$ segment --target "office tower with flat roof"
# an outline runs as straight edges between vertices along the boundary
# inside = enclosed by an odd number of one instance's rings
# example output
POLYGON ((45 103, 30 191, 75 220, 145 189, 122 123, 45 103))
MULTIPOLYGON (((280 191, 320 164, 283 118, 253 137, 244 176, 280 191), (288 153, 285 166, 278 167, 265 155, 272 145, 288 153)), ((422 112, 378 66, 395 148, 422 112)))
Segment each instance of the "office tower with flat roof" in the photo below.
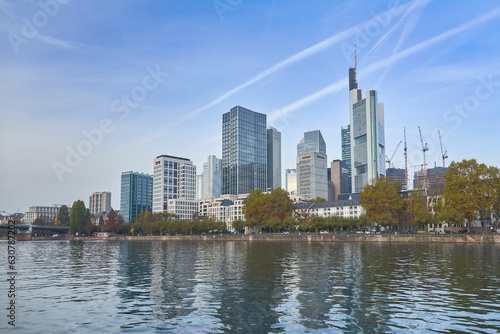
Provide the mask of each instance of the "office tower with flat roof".
POLYGON ((223 115, 222 144, 222 194, 231 194, 236 195, 249 193, 251 190, 258 189, 265 191, 267 187, 267 146, 266 115, 261 113, 255 112, 240 106, 235 106, 228 112, 223 115))
POLYGON ((351 155, 351 177, 352 191, 356 193, 361 192, 367 184, 372 184, 381 176, 385 176, 385 156, 384 111, 383 104, 378 102, 377 92, 373 90, 368 91, 365 98, 362 98, 362 91, 357 89, 356 74, 356 68, 349 70, 349 83, 354 82, 353 87, 349 92, 350 106, 350 133, 351 155))
POLYGON ((267 189, 281 188, 281 134, 278 130, 273 127, 268 126, 267 129, 267 189))
POLYGON ((111 209, 111 192, 95 192, 90 196, 89 197, 89 210, 91 214, 95 214, 103 212, 109 212, 111 209))
POLYGON ((196 211, 196 167, 190 159, 166 155, 162 155, 154 158, 153 191, 153 212, 169 212, 179 214, 182 219, 186 218, 192 218, 192 214, 196 211), (182 200, 183 206, 178 206, 187 212, 172 212, 169 208, 169 200, 182 200))
POLYGON ((319 130, 304 132, 304 136, 297 146, 297 156, 296 160, 297 166, 297 194, 302 198, 306 200, 320 197, 328 200, 328 189, 327 164, 326 145, 322 135, 319 130))
POLYGON ((206 162, 203 164, 202 183, 202 199, 212 197, 220 197, 222 190, 222 159, 217 158, 215 155, 209 155, 206 162))
POLYGON ((125 223, 130 222, 138 218, 141 213, 147 211, 152 212, 153 190, 153 176, 148 174, 139 173, 137 172, 129 171, 127 172, 123 172, 121 176, 121 189, 120 210, 120 214, 123 218, 125 223))

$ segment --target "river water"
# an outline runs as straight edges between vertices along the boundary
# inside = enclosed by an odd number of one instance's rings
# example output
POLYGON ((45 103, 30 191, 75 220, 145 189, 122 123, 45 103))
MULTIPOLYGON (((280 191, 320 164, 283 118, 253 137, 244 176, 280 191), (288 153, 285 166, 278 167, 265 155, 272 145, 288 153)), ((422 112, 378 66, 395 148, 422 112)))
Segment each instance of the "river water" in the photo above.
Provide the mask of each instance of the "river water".
MULTIPOLYGON (((16 327, 7 324, 7 285, 0 293, 1 308, 0 333, 233 333, 237 332, 274 333, 444 333, 455 332, 497 333, 500 329, 500 244, 428 244, 342 243, 211 241, 35 241, 16 243, 16 327)), ((1 241, 0 267, 7 269, 7 243, 1 241)), ((1 270, 3 282, 7 279, 7 270, 1 270)))

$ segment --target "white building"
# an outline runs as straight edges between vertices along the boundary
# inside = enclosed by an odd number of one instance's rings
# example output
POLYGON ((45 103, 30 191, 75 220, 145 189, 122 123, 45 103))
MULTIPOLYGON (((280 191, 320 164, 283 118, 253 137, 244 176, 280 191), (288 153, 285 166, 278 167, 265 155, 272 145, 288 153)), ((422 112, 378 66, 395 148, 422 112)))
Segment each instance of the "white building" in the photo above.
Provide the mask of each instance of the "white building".
POLYGON ((95 192, 90 196, 89 197, 89 210, 91 214, 96 214, 102 212, 109 212, 111 209, 111 192, 95 192))
POLYGON ((275 127, 268 126, 267 129, 267 189, 281 188, 281 133, 275 127))
POLYGON ((348 199, 350 200, 345 200, 322 202, 315 202, 311 203, 307 202, 303 202, 294 204, 294 214, 298 211, 307 212, 311 215, 322 217, 329 217, 334 216, 346 218, 359 218, 364 211, 359 203, 359 199, 348 199))
POLYGON ((289 194, 290 195, 297 195, 297 178, 296 169, 286 169, 285 172, 285 189, 289 194))
MULTIPOLYGON (((22 219, 23 224, 32 224, 37 218, 42 219, 44 223, 51 224, 54 222, 61 205, 55 205, 51 206, 33 206, 29 208, 29 211, 27 211, 22 219)), ((68 209, 72 208, 68 205, 68 209)))
POLYGON ((218 197, 221 195, 222 187, 222 159, 218 159, 215 155, 209 155, 206 162, 203 164, 202 185, 202 194, 201 199, 211 197, 218 197))
POLYGON ((227 231, 234 231, 232 224, 235 220, 246 220, 242 209, 248 194, 242 194, 240 195, 225 195, 215 198, 207 198, 198 202, 198 211, 200 216, 210 217, 216 221, 225 222, 227 231))
MULTIPOLYGON (((349 95, 350 101, 350 130, 351 156, 351 175, 352 191, 358 193, 362 191, 366 185, 374 183, 376 179, 381 176, 385 176, 385 145, 384 122, 384 108, 382 103, 378 103, 377 94, 376 90, 369 90, 366 95, 366 98, 362 99, 362 90, 357 89, 357 81, 350 91, 349 95)), ((350 81, 355 81, 356 69, 349 69, 350 81)))
POLYGON ((153 212, 169 212, 178 214, 191 219, 196 210, 196 167, 189 159, 166 155, 161 155, 154 159, 153 190, 153 212), (183 202, 175 203, 172 202, 173 208, 169 208, 169 201, 173 199, 183 200, 183 202), (195 205, 187 205, 188 200, 195 203, 195 205), (190 209, 194 207, 194 211, 189 211, 190 209), (177 213, 176 210, 182 210, 177 213))
POLYGON ((167 212, 177 214, 181 220, 188 220, 193 219, 193 215, 198 212, 198 203, 196 200, 176 199, 169 199, 168 202, 168 207, 167 212))
POLYGON ((296 160, 297 166, 297 194, 305 199, 312 199, 318 197, 328 199, 328 174, 327 176, 328 165, 326 151, 326 145, 321 133, 319 130, 304 132, 304 136, 297 146, 297 156, 296 160))

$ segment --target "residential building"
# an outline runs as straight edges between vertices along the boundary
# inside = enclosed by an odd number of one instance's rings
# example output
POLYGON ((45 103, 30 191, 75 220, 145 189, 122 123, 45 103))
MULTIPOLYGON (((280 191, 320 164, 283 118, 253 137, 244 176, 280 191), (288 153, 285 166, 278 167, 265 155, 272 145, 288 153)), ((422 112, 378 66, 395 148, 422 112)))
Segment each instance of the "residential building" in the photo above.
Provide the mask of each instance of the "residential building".
MULTIPOLYGON (((32 224, 37 219, 41 219, 45 225, 46 224, 52 225, 54 222, 61 206, 56 204, 51 206, 33 206, 29 208, 29 211, 27 211, 22 219, 22 224, 32 224)), ((72 208, 69 204, 68 209, 72 208)))
POLYGON ((304 199, 312 199, 318 197, 328 199, 327 155, 326 154, 326 144, 319 130, 312 131, 305 132, 303 137, 297 146, 297 156, 296 160, 297 166, 297 194, 304 199))
POLYGON ((209 197, 220 197, 222 190, 222 159, 217 158, 215 155, 209 155, 206 162, 203 164, 202 183, 202 194, 201 199, 209 197))
POLYGON ((346 125, 348 126, 341 127, 341 146, 342 160, 345 164, 345 168, 347 169, 349 178, 345 186, 341 191, 343 193, 352 193, 351 176, 351 146, 350 129, 350 125, 346 125))
POLYGON ((121 188, 120 211, 125 223, 135 220, 142 212, 147 211, 152 212, 153 192, 153 176, 151 175, 130 171, 121 173, 121 188))
POLYGON ((313 215, 321 217, 331 217, 333 216, 347 218, 359 218, 364 211, 359 202, 359 199, 349 199, 347 200, 330 201, 322 202, 312 202, 314 203, 305 202, 295 203, 293 207, 293 211, 295 216, 299 211, 301 214, 308 213, 309 215, 313 215))
POLYGON ((173 207, 169 209, 169 201, 173 199, 180 199, 186 201, 196 202, 196 167, 190 159, 167 155, 162 155, 154 158, 153 191, 153 212, 169 212, 179 214, 179 215, 192 217, 196 210, 189 211, 187 208, 196 206, 188 206, 185 202, 179 203, 172 203, 173 207), (175 211, 182 208, 182 212, 175 211))
POLYGON ((239 195, 225 195, 215 198, 206 198, 198 202, 198 211, 200 216, 204 217, 208 217, 220 222, 224 222, 228 231, 233 232, 234 230, 232 223, 237 220, 245 220, 245 217, 243 213, 243 208, 244 202, 248 196, 248 194, 241 194, 239 195))
POLYGON ((96 214, 102 212, 109 212, 111 209, 111 192, 95 192, 90 196, 89 197, 89 208, 90 214, 96 214))
POLYGON ((357 89, 356 72, 356 68, 349 69, 350 95, 350 126, 351 160, 351 183, 353 192, 361 192, 367 184, 372 184, 379 176, 385 176, 385 156, 384 113, 383 104, 378 102, 377 92, 373 90, 368 91, 365 98, 362 98, 362 91, 357 89))
POLYGON ((297 178, 296 169, 286 169, 285 172, 285 184, 286 188, 285 189, 289 194, 290 195, 297 195, 297 178))
POLYGON ((281 188, 281 134, 278 130, 273 127, 268 126, 267 129, 267 189, 281 188))
POLYGON ((255 112, 240 106, 236 106, 223 115, 222 152, 222 194, 232 194, 236 195, 249 193, 251 190, 258 189, 265 191, 267 187, 267 146, 266 115, 261 113, 255 112))

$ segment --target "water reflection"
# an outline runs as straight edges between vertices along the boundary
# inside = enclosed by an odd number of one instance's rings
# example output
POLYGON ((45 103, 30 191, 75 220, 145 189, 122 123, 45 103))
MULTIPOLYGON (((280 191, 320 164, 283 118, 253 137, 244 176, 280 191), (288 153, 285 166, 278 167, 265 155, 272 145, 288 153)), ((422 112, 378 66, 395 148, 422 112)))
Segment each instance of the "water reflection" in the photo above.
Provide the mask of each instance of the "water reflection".
MULTIPOLYGON (((19 325, 16 329, 21 333, 35 333, 46 331, 55 333, 124 332, 198 332, 215 333, 238 332, 331 332, 335 333, 424 332, 497 332, 500 328, 499 288, 500 284, 499 245, 492 245, 339 243, 208 242, 125 241, 115 242, 51 241, 19 243, 18 252, 19 276, 18 285, 19 325)), ((7 330, 7 323, 0 323, 0 333, 7 330)), ((6 263, 6 252, 2 252, 0 260, 6 263)))

